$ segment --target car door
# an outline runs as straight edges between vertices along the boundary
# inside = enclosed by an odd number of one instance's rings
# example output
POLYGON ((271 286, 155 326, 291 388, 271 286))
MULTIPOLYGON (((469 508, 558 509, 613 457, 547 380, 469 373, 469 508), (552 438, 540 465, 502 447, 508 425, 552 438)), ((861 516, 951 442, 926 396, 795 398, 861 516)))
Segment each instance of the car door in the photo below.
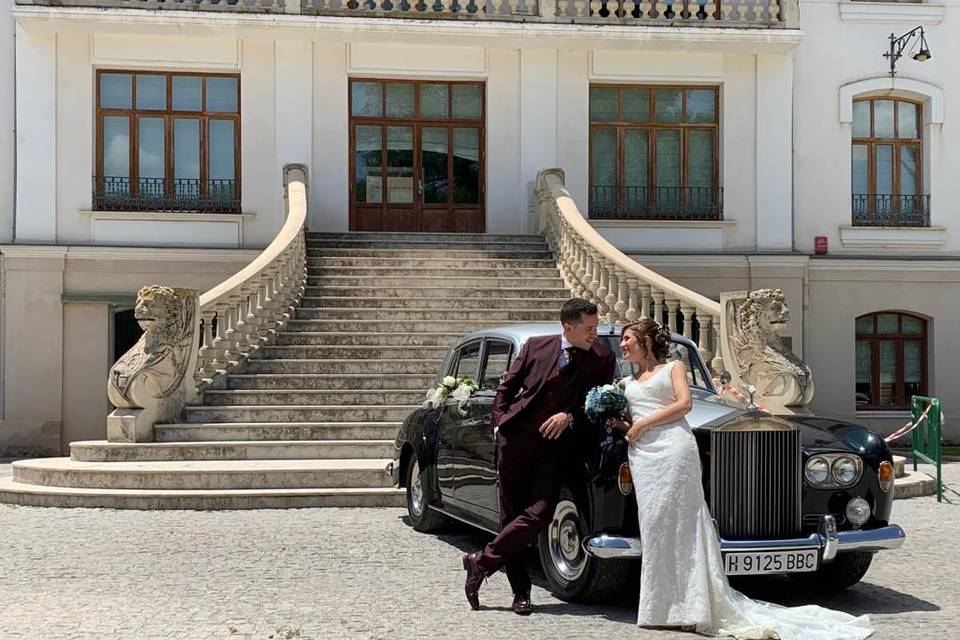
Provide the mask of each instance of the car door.
POLYGON ((510 341, 488 337, 484 342, 478 388, 462 412, 467 414, 463 417, 457 456, 457 478, 454 496, 457 501, 467 503, 483 511, 482 515, 496 524, 499 520, 499 503, 497 487, 496 454, 495 439, 491 428, 492 406, 499 382, 508 369, 513 350, 510 341))
MULTIPOLYGON (((458 401, 447 399, 441 407, 437 448, 437 476, 441 495, 446 499, 454 499, 454 489, 457 478, 456 470, 459 451, 464 418, 458 411, 458 401)), ((482 340, 478 339, 460 346, 453 358, 446 374, 458 378, 466 377, 477 380, 482 346, 482 340)))

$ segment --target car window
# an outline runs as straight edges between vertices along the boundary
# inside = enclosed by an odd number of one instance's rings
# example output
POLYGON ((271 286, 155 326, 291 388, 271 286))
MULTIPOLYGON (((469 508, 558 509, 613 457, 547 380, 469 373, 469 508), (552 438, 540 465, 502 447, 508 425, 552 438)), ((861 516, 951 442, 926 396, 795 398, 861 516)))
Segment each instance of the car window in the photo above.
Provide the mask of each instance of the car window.
POLYGON ((457 378, 470 378, 476 380, 479 366, 481 342, 477 340, 461 347, 458 353, 457 361, 452 375, 457 378))
POLYGON ((484 360, 480 383, 480 389, 495 390, 499 385, 500 380, 509 367, 511 351, 511 344, 500 340, 488 340, 484 360))

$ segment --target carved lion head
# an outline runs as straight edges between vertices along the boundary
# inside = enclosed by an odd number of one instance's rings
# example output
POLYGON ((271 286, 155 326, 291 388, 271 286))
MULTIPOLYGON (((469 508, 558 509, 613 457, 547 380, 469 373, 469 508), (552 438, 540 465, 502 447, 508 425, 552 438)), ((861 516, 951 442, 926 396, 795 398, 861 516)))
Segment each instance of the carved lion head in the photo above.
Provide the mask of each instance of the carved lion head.
POLYGON ((168 286, 151 285, 139 289, 137 303, 134 310, 134 316, 140 326, 144 330, 145 348, 146 352, 152 352, 164 346, 179 343, 191 329, 192 305, 187 304, 190 294, 195 294, 194 290, 179 290, 168 286))
POLYGON ((789 310, 786 304, 785 297, 781 289, 768 289, 752 290, 742 305, 740 311, 741 326, 749 333, 760 333, 770 337, 778 336, 789 320, 789 310))

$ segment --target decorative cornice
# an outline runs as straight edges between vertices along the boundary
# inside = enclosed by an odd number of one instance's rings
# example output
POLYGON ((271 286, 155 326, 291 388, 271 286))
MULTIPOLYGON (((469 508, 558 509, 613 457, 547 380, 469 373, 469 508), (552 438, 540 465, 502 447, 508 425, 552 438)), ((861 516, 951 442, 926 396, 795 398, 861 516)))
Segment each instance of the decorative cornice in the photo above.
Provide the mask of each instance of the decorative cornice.
POLYGON ((936 3, 918 2, 892 2, 857 1, 838 3, 840 17, 842 21, 869 24, 905 24, 938 25, 943 22, 945 14, 945 5, 936 3))
POLYGON ((6 257, 16 258, 64 259, 69 247, 50 245, 12 244, 10 245, 0 245, 0 254, 6 257))

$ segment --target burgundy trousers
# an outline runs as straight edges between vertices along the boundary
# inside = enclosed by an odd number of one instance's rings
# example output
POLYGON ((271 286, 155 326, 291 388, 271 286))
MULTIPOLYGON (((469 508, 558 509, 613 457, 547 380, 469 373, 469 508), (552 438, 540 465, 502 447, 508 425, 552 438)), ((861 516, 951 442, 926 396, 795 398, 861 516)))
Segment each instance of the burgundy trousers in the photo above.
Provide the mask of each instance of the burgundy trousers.
POLYGON ((564 477, 562 473, 567 457, 560 442, 544 440, 535 429, 511 430, 510 438, 498 437, 498 475, 501 518, 501 531, 480 553, 478 564, 486 576, 504 568, 514 594, 529 594, 531 581, 523 561, 523 553, 526 548, 552 520, 564 477))

